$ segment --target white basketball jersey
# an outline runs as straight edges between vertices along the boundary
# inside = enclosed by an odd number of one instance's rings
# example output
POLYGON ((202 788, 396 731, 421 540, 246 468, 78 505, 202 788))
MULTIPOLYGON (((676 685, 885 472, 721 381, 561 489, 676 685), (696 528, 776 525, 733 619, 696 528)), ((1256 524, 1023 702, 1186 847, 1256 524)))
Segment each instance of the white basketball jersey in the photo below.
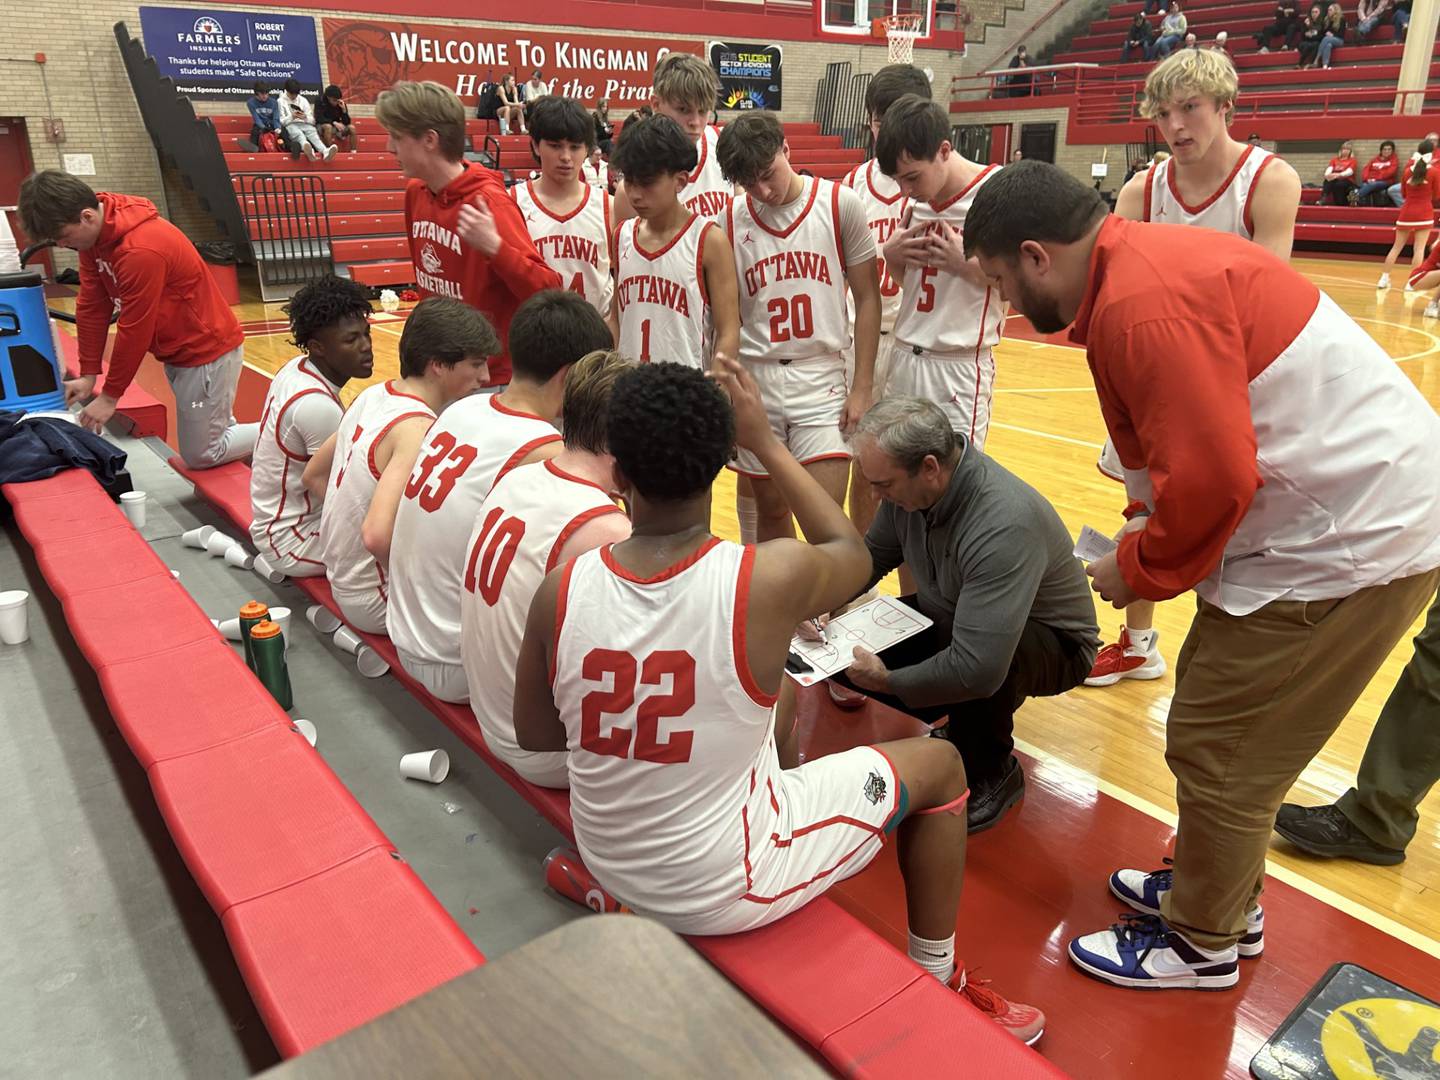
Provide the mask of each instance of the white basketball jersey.
POLYGON ((322 403, 333 416, 332 431, 337 428, 343 411, 336 387, 326 379, 306 356, 298 356, 284 366, 273 377, 263 406, 260 433, 253 453, 250 486, 252 510, 251 538, 261 555, 284 559, 313 541, 320 528, 321 511, 304 488, 301 476, 313 453, 292 431, 292 409, 322 403))
POLYGON ((765 224, 748 194, 734 200, 727 211, 727 229, 730 233, 739 284, 741 324, 740 358, 751 361, 796 360, 838 355, 851 344, 851 321, 848 315, 839 205, 840 187, 827 179, 804 178, 798 216, 782 231, 765 224))
POLYGON ((399 422, 416 416, 433 422, 435 414, 422 399, 399 390, 389 381, 365 389, 351 404, 341 420, 321 520, 321 551, 331 589, 354 596, 374 590, 388 603, 388 583, 386 574, 362 543, 362 526, 381 474, 375 458, 376 447, 399 422))
MULTIPOLYGON (((882 311, 882 331, 893 330, 901 301, 901 283, 888 272, 883 255, 883 246, 901 226, 902 194, 897 183, 881 171, 876 160, 872 159, 854 168, 844 181, 860 197, 877 250, 877 270, 879 275, 882 311)), ((854 322, 853 297, 849 306, 850 319, 854 322)))
POLYGON ((531 603, 545 576, 554 569, 566 543, 581 526, 602 515, 622 512, 603 487, 564 472, 551 460, 519 468, 502 477, 481 506, 465 550, 460 641, 472 707, 487 744, 504 759, 523 753, 516 741, 513 721, 514 675, 531 603))
POLYGON ((1173 173, 1174 158, 1167 159, 1151 167, 1147 173, 1143 220, 1170 224, 1199 226, 1252 239, 1254 230, 1250 204, 1256 181, 1275 156, 1260 146, 1246 146, 1225 184, 1197 207, 1186 204, 1180 194, 1173 173))
POLYGON ((560 587, 552 683, 558 712, 566 728, 574 831, 584 862, 619 898, 661 918, 719 910, 745 896, 749 886, 747 862, 751 845, 769 844, 779 815, 773 795, 780 781, 771 710, 776 697, 760 692, 749 671, 745 651, 745 614, 749 607, 754 548, 711 539, 691 557, 644 581, 619 566, 609 546, 582 554, 567 566, 560 587))
POLYGON ((532 240, 544 263, 560 275, 564 287, 583 296, 604 315, 609 315, 613 286, 610 255, 611 218, 611 195, 585 184, 582 200, 576 208, 563 216, 555 214, 545 207, 534 190, 532 180, 511 188, 532 240))
POLYGON ((712 347, 712 325, 703 267, 704 237, 711 227, 709 220, 694 215, 681 230, 663 249, 653 253, 644 249, 635 238, 639 219, 626 220, 617 231, 617 290, 621 352, 641 362, 666 361, 685 364, 703 370, 707 368, 712 347))
MULTIPOLYGON (((903 299, 893 334, 900 344, 938 353, 962 353, 995 346, 1000 341, 1004 318, 1004 304, 998 289, 976 285, 962 277, 936 268, 916 265, 906 268, 903 281, 903 299)), ((989 166, 971 184, 940 206, 904 200, 901 218, 908 209, 911 225, 930 223, 937 229, 941 222, 962 230, 966 214, 980 188, 998 172, 998 166, 989 166)))
POLYGON ((426 437, 397 510, 390 555, 390 597, 387 612, 387 630, 394 644, 410 657, 425 663, 460 665, 460 591, 468 542, 480 507, 497 481, 540 447, 561 440, 552 422, 505 407, 496 395, 474 394, 455 402, 442 412, 426 437))
POLYGON ((708 125, 696 145, 698 163, 687 184, 680 194, 681 201, 693 213, 718 224, 734 195, 734 186, 725 180, 718 160, 717 149, 719 134, 715 127, 708 125))

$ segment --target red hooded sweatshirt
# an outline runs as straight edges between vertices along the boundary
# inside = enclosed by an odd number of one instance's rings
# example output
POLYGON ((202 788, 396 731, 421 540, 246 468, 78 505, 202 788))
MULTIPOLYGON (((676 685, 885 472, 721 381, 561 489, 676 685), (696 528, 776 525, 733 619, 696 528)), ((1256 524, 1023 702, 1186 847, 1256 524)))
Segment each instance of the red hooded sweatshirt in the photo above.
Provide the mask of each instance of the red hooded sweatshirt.
POLYGON ((519 210, 497 173, 467 161, 463 172, 436 195, 420 180, 410 180, 406 189, 406 220, 418 288, 425 294, 458 298, 483 313, 498 332, 502 353, 489 359, 489 384, 506 385, 511 377, 508 336, 511 319, 521 303, 540 290, 561 287, 561 277, 544 263, 531 240, 519 210), (493 216, 502 242, 493 259, 466 244, 456 232, 460 207, 482 198, 493 216))
POLYGON ((243 331, 190 240, 170 222, 160 218, 155 205, 144 198, 98 192, 104 222, 95 247, 79 253, 80 290, 76 310, 80 370, 83 375, 100 375, 110 316, 117 300, 121 307, 109 367, 99 391, 117 400, 126 391, 147 351, 166 364, 181 367, 203 366, 244 343, 243 331))

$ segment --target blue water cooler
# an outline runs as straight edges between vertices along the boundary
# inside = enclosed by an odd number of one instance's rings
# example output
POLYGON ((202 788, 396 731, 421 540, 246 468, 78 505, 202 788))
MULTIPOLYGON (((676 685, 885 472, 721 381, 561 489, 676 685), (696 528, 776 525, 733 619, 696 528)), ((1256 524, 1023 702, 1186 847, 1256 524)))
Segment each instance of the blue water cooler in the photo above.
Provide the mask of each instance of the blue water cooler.
POLYGON ((61 369, 57 358, 40 272, 22 271, 17 273, 0 274, 0 410, 25 412, 63 410, 65 406, 61 369))

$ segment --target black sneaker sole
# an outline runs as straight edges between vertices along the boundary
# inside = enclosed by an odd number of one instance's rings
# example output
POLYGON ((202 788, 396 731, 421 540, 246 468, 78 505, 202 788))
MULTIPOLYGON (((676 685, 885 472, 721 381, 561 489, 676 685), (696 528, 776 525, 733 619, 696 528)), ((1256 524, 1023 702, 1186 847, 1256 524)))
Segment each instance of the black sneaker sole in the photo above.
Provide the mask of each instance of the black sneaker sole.
POLYGON ((1372 846, 1356 844, 1329 844, 1317 843, 1285 828, 1277 822, 1274 827, 1279 835, 1301 851, 1314 856, 1325 858, 1344 858, 1375 865, 1396 865, 1405 861, 1405 851, 1393 851, 1372 846))

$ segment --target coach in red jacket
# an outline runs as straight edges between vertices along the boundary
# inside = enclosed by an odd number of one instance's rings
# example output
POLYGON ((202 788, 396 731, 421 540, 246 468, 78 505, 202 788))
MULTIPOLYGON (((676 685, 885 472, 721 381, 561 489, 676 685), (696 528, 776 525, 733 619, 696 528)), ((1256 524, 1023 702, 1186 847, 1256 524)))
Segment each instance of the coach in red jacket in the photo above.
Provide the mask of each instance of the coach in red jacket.
POLYGON ((99 433, 112 415, 147 351, 161 361, 176 398, 176 425, 180 453, 190 467, 207 468, 249 456, 257 438, 258 424, 236 424, 231 412, 243 357, 243 332, 192 243, 145 198, 94 191, 82 181, 60 170, 45 170, 26 179, 20 191, 18 212, 31 239, 47 239, 79 252, 80 291, 76 305, 80 378, 65 381, 67 403, 90 397, 100 376, 110 317, 118 304, 120 313, 109 366, 99 390, 78 416, 81 425, 99 433))
POLYGON ((488 386, 504 386, 512 377, 507 337, 512 316, 521 303, 540 290, 561 287, 559 275, 545 265, 530 239, 521 214, 497 173, 464 159, 466 111, 457 96, 434 82, 398 82, 378 97, 375 116, 389 133, 389 146, 408 180, 405 202, 407 230, 418 288, 424 293, 458 298, 483 313, 499 333, 503 352, 490 358, 488 386))

